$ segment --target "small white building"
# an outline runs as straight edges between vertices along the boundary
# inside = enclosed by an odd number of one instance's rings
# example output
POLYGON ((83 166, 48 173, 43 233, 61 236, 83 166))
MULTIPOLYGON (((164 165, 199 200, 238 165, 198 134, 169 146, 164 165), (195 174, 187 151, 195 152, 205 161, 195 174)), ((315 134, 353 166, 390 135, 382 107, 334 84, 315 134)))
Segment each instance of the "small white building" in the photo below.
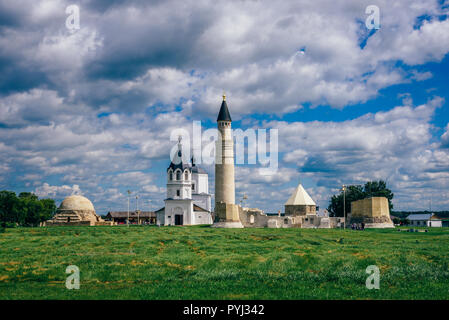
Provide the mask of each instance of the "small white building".
POLYGON ((178 146, 178 150, 168 168, 167 169, 167 196, 164 207, 156 211, 157 219, 157 225, 165 226, 176 225, 187 225, 212 224, 211 203, 211 195, 208 191, 208 174, 203 170, 194 164, 186 163, 183 159, 181 142, 179 141, 178 146))
POLYGON ((412 214, 407 217, 407 218, 410 222, 411 227, 412 226, 431 227, 442 227, 443 225, 443 220, 434 214, 432 213, 428 213, 424 214, 412 214))
POLYGON ((209 193, 208 180, 208 173, 199 167, 192 161, 191 174, 192 172, 192 184, 191 188, 192 192, 192 198, 195 204, 202 208, 203 208, 207 211, 211 212, 211 194, 209 193))

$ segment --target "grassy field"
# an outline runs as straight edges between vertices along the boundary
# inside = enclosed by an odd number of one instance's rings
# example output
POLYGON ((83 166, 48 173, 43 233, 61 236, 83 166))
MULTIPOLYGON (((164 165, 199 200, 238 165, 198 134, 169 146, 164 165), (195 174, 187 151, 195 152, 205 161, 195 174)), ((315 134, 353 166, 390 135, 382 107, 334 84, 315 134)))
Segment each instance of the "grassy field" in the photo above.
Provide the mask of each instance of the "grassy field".
POLYGON ((449 228, 432 229, 427 233, 411 233, 394 230, 368 230, 362 231, 313 229, 217 229, 205 227, 170 227, 119 226, 115 227, 61 227, 8 229, 0 235, 0 299, 449 299, 449 228), (80 269, 81 287, 78 291, 65 289, 66 269, 67 265, 76 265, 80 269), (381 271, 380 290, 369 290, 364 286, 368 274, 364 272, 368 265, 377 265, 381 271))

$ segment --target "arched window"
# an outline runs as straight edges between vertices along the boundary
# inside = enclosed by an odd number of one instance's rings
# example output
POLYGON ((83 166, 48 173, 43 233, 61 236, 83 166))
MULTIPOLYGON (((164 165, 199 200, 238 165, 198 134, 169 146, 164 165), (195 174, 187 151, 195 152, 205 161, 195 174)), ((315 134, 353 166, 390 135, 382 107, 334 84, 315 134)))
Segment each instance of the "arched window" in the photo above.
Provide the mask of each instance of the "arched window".
POLYGON ((173 174, 171 171, 169 174, 169 180, 172 181, 173 179, 173 174))
POLYGON ((185 173, 185 178, 183 179, 188 180, 189 180, 188 177, 189 176, 187 170, 185 173))
POLYGON ((178 171, 176 173, 176 180, 181 180, 181 173, 182 172, 178 171))

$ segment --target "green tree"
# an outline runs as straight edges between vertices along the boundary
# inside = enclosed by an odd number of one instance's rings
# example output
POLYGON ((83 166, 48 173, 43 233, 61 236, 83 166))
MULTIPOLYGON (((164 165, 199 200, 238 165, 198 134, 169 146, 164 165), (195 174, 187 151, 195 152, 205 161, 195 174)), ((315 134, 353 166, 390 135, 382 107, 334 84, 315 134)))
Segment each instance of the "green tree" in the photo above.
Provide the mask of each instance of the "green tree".
MULTIPOLYGON (((370 181, 366 183, 363 187, 360 185, 351 185, 346 187, 345 197, 345 201, 346 213, 350 212, 351 208, 351 202, 363 199, 369 197, 373 197, 380 196, 385 197, 388 199, 390 210, 393 208, 392 201, 394 194, 386 187, 386 181, 380 180, 378 181, 370 181)), ((342 217, 344 214, 343 207, 344 197, 342 189, 339 194, 332 196, 328 208, 328 210, 331 216, 335 216, 342 217)))
POLYGON ((394 196, 394 195, 391 190, 387 188, 386 183, 385 181, 381 180, 377 181, 371 181, 366 183, 364 187, 365 197, 385 197, 388 199, 390 212, 393 208, 392 200, 394 196))
POLYGON ((41 212, 40 218, 40 222, 42 222, 48 220, 53 217, 53 216, 55 213, 57 208, 54 200, 52 199, 41 199, 40 202, 41 202, 43 206, 43 210, 41 212))
POLYGON ((54 214, 56 207, 54 200, 50 199, 39 199, 35 194, 28 192, 21 192, 17 198, 16 193, 9 191, 0 191, 0 224, 4 226, 10 225, 33 226, 38 226, 42 222, 49 219, 54 214))
POLYGON ((23 213, 24 213, 23 218, 19 223, 20 225, 25 226, 34 226, 38 225, 39 221, 40 213, 43 209, 43 205, 34 197, 20 197, 19 195, 20 203, 20 208, 23 213))
POLYGON ((345 201, 346 213, 350 212, 350 202, 365 198, 364 197, 364 193, 362 185, 351 185, 346 187, 345 197, 342 190, 338 195, 333 195, 328 206, 328 210, 331 216, 335 216, 342 217, 344 216, 343 204, 345 201))
POLYGON ((19 198, 22 199, 27 199, 35 201, 39 200, 38 199, 38 198, 35 194, 28 192, 22 192, 19 194, 19 198))
POLYGON ((0 221, 3 226, 7 224, 12 224, 16 223, 19 219, 18 202, 19 201, 14 191, 0 191, 0 221))

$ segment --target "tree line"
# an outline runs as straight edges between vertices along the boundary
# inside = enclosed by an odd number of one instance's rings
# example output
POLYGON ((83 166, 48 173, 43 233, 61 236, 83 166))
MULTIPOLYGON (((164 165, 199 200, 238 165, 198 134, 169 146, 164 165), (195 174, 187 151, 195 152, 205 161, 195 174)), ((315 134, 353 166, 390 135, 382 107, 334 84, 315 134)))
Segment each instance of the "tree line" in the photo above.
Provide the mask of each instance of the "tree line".
POLYGON ((360 185, 350 185, 346 187, 345 196, 343 190, 340 190, 340 193, 332 196, 327 210, 328 210, 330 216, 334 216, 343 217, 344 213, 343 207, 344 207, 343 203, 345 202, 346 213, 351 212, 351 202, 363 199, 370 197, 386 197, 388 200, 390 212, 393 208, 392 200, 394 196, 391 190, 387 188, 386 182, 382 180, 377 181, 371 181, 367 182, 364 186, 360 185))
POLYGON ((49 219, 53 216, 56 210, 55 200, 51 199, 40 199, 35 194, 28 192, 22 192, 17 196, 15 192, 3 190, 5 191, 0 191, 0 227, 27 226, 38 226, 40 223, 49 219))

